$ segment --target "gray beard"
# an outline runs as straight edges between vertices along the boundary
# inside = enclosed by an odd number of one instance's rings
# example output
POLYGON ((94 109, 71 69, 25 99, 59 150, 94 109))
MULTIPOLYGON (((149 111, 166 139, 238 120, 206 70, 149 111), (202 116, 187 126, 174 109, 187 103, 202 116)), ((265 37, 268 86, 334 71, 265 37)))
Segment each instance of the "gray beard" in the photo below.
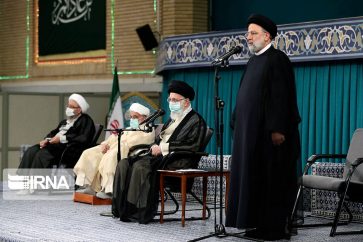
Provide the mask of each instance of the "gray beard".
POLYGON ((252 45, 248 45, 249 51, 253 54, 255 54, 255 47, 252 45))
POLYGON ((171 119, 176 120, 181 118, 183 113, 181 113, 171 112, 170 115, 171 119))
POLYGON ((253 54, 257 53, 258 52, 264 48, 263 46, 258 46, 251 44, 253 45, 248 45, 249 51, 253 54))

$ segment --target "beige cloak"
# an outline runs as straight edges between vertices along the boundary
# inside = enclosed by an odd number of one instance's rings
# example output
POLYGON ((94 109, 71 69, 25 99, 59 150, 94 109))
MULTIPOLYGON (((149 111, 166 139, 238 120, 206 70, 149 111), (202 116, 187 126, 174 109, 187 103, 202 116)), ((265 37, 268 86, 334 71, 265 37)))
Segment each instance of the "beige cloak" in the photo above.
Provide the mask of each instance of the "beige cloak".
MULTIPOLYGON (((82 186, 87 185, 91 185, 92 189, 97 192, 102 191, 106 193, 113 193, 113 182, 115 171, 117 165, 118 135, 112 134, 104 141, 101 144, 110 146, 109 150, 103 155, 101 145, 90 148, 84 151, 74 168, 74 171, 77 177, 76 181, 76 185, 82 186)), ((155 135, 154 131, 149 133, 138 131, 126 131, 122 134, 120 143, 121 159, 127 158, 130 148, 136 145, 143 144, 152 144, 155 140, 155 135)))

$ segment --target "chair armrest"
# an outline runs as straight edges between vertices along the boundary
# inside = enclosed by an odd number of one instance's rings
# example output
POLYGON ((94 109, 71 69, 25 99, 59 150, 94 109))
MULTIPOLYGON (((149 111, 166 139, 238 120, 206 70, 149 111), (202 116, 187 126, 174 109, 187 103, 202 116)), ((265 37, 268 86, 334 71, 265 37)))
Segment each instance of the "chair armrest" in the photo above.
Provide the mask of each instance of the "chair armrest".
POLYGON ((143 149, 150 149, 151 146, 147 144, 141 144, 137 145, 130 147, 129 152, 130 153, 136 150, 143 149))
POLYGON ((307 163, 304 169, 303 175, 305 175, 307 174, 309 169, 317 160, 325 158, 342 158, 340 159, 346 158, 346 154, 315 154, 313 155, 312 155, 308 158, 307 163))
POLYGON ((356 167, 362 164, 363 162, 363 158, 361 157, 362 158, 358 158, 353 162, 351 163, 353 167, 356 167))
POLYGON ((147 144, 141 144, 133 146, 129 149, 129 151, 128 156, 135 157, 140 155, 141 154, 145 154, 149 153, 150 149, 151 146, 147 144))
POLYGON ((312 164, 316 162, 317 160, 325 158, 346 158, 346 154, 315 154, 311 156, 310 156, 307 161, 310 164, 312 164))
POLYGON ((67 143, 65 148, 62 153, 57 166, 58 168, 63 167, 73 167, 74 166, 76 161, 78 160, 80 155, 82 154, 83 150, 77 151, 74 149, 73 148, 73 147, 77 147, 77 143, 67 143))
POLYGON ((166 165, 171 163, 176 160, 182 158, 192 158, 194 157, 198 159, 203 156, 208 156, 208 153, 204 152, 195 151, 185 150, 177 150, 171 152, 166 156, 163 158, 162 163, 162 169, 164 169, 166 165))
POLYGON ((167 157, 168 159, 172 159, 177 156, 201 156, 199 157, 204 156, 208 156, 209 154, 205 152, 194 151, 184 150, 179 150, 177 151, 173 151, 169 153, 167 157))

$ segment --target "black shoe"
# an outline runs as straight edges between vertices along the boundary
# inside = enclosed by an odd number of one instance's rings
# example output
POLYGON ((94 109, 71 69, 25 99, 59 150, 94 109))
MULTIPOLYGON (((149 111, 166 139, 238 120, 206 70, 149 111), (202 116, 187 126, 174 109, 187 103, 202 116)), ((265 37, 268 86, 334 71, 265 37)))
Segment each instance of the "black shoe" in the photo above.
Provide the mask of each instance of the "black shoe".
POLYGON ((129 218, 121 216, 120 219, 120 221, 125 222, 131 222, 133 221, 129 219, 129 218))
POLYGON ((272 241, 285 239, 286 240, 290 240, 291 235, 286 233, 280 233, 268 231, 264 231, 257 229, 252 229, 247 231, 246 232, 244 236, 244 237, 248 239, 248 238, 256 240, 265 241, 272 241))
POLYGON ((247 230, 245 233, 244 237, 249 238, 260 240, 263 240, 263 236, 260 232, 259 230, 255 229, 249 229, 251 230, 247 230))

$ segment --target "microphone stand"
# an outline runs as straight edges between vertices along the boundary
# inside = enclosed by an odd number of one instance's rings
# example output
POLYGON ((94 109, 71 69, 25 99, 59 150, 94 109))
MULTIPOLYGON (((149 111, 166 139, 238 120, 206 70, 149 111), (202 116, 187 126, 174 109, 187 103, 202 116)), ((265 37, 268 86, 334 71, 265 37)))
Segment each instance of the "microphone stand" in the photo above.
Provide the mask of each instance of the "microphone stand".
MULTIPOLYGON (((145 124, 145 129, 126 129, 122 128, 118 129, 106 129, 103 131, 117 132, 118 138, 118 144, 117 159, 117 163, 119 163, 121 159, 121 155, 120 144, 121 137, 125 130, 126 131, 136 131, 151 132, 152 130, 152 125, 150 128, 150 126, 145 124)), ((102 216, 113 217, 113 216, 112 212, 101 212, 100 215, 102 216)))
POLYGON ((117 162, 120 162, 121 158, 120 144, 121 136, 124 132, 125 131, 138 131, 147 132, 151 132, 153 127, 151 124, 151 126, 147 123, 145 123, 145 129, 123 129, 125 128, 117 129, 106 129, 103 131, 117 132, 118 138, 118 147, 117 158, 117 162))
POLYGON ((244 238, 237 235, 245 232, 232 234, 228 234, 225 229, 223 222, 223 200, 222 202, 223 194, 223 163, 224 159, 223 154, 223 132, 224 128, 223 117, 223 111, 225 103, 219 96, 219 81, 221 78, 219 74, 219 68, 229 67, 229 63, 228 59, 217 59, 211 63, 214 67, 214 84, 215 106, 215 116, 214 116, 216 135, 216 170, 220 169, 219 170, 219 195, 220 199, 219 208, 220 211, 219 216, 219 224, 217 224, 216 204, 217 204, 216 200, 217 188, 216 181, 215 184, 214 210, 215 212, 214 227, 214 231, 208 235, 197 238, 189 241, 190 242, 198 241, 206 239, 212 237, 224 238, 225 237, 232 236, 240 238, 244 238), (218 169, 217 161, 218 155, 220 158, 219 168, 218 169))

